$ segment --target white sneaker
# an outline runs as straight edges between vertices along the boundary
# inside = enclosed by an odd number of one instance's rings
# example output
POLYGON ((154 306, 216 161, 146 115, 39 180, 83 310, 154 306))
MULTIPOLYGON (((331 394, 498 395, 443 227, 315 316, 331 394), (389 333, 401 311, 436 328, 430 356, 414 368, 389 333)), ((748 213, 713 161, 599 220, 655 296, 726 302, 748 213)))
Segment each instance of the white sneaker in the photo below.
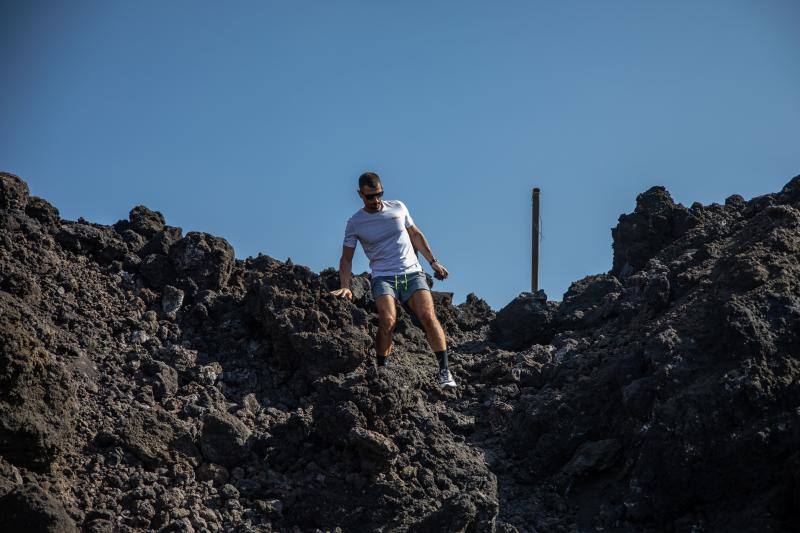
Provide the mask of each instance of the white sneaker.
POLYGON ((455 388, 457 385, 452 375, 448 369, 438 371, 438 380, 440 388, 455 388))

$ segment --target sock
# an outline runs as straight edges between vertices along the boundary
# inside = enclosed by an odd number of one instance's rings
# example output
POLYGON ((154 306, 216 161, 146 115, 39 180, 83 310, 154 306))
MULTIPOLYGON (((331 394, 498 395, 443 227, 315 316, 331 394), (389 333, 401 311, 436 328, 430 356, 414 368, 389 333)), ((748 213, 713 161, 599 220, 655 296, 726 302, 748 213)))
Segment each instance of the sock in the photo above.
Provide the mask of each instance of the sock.
POLYGON ((376 356, 378 366, 384 366, 386 365, 387 357, 385 356, 376 356))
POLYGON ((444 370, 448 369, 448 360, 447 349, 441 351, 435 352, 438 362, 440 370, 444 370))

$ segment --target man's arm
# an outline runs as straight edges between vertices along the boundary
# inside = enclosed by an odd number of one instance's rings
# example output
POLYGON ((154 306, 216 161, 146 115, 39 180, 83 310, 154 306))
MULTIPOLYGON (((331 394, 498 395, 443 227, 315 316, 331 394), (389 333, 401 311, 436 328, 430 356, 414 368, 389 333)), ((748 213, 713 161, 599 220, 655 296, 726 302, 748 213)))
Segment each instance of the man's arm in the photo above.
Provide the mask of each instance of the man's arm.
POLYGON ((406 228, 415 251, 421 252, 427 261, 430 262, 434 257, 426 238, 422 232, 415 226, 411 226, 406 228))
POLYGON ((416 251, 419 251, 431 265, 438 279, 445 279, 449 274, 446 268, 437 261, 434 261, 435 258, 427 241, 423 233, 414 225, 413 225, 405 229, 409 234, 412 245, 416 251))
POLYGON ((355 248, 343 246, 339 264, 340 289, 331 291, 331 294, 335 296, 343 296, 352 299, 352 293, 350 289, 350 284, 352 276, 351 270, 352 268, 352 260, 355 252, 355 248))
POLYGON ((355 249, 343 245, 342 253, 339 264, 339 268, 340 288, 347 288, 349 289, 352 276, 351 269, 352 271, 352 260, 354 255, 355 249))

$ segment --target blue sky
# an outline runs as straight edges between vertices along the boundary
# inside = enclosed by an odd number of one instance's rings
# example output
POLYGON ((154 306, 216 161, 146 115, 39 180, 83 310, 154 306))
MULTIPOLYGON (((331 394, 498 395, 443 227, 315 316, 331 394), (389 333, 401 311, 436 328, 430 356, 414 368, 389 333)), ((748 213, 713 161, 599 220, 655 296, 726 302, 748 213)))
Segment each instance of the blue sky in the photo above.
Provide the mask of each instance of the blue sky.
MULTIPOLYGON (((536 2, 243 1, 233 2, 146 1, 0 2, 0 64, 4 78, 0 95, 0 169, 21 175, 35 193, 57 205, 63 217, 112 224, 139 203, 164 212, 169 224, 226 237, 241 258, 260 252, 320 269, 337 265, 346 220, 361 204, 355 192, 357 175, 368 169, 382 175, 387 198, 402 199, 452 277, 436 288, 454 292, 457 303, 473 291, 498 309, 530 286, 530 188, 541 187, 543 232, 540 285, 557 301, 573 280, 611 268, 611 229, 621 213, 633 211, 636 195, 653 185, 664 185, 682 204, 720 202, 734 192, 749 197, 777 190, 800 171, 800 1, 589 1, 536 2)), ((360 247, 353 267, 356 274, 369 267, 360 247)))

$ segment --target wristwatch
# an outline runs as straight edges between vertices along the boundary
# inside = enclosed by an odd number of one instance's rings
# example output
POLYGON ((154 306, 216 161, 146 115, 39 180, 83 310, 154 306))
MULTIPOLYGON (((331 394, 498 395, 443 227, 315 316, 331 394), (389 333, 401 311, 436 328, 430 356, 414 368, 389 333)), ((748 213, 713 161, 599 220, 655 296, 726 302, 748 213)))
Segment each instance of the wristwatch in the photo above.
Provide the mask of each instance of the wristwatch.
POLYGON ((437 262, 439 261, 434 257, 429 261, 430 266, 431 265, 432 265, 437 262))

